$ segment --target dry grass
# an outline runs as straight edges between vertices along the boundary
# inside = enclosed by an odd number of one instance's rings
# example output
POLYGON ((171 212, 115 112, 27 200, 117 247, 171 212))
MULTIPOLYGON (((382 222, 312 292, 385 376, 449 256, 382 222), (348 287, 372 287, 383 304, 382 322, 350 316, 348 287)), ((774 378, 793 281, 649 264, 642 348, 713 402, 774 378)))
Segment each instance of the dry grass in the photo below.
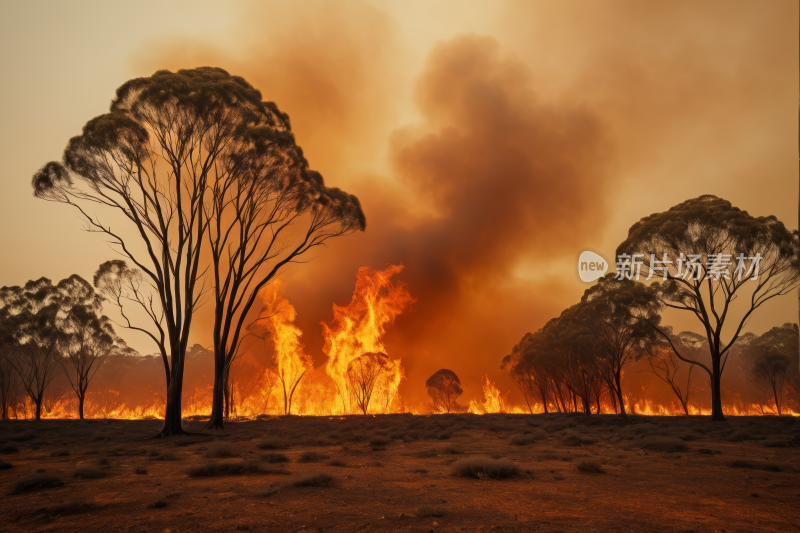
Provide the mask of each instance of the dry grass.
POLYGON ((452 471, 454 475, 465 477, 471 477, 479 479, 500 479, 519 475, 519 468, 513 463, 507 460, 501 459, 494 459, 482 457, 471 457, 460 460, 453 464, 452 471))
POLYGON ((591 460, 585 460, 577 463, 576 467, 578 471, 586 473, 606 473, 605 469, 602 466, 599 462, 591 460))

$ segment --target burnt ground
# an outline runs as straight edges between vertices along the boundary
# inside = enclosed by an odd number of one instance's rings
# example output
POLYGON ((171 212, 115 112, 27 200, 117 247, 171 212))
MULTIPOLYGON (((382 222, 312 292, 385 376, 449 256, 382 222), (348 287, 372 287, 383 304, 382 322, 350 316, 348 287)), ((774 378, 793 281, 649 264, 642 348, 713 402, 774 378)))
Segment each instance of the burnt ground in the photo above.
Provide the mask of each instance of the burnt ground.
POLYGON ((789 417, 729 417, 728 422, 714 423, 703 417, 632 417, 565 415, 455 415, 429 416, 400 415, 332 417, 283 417, 233 423, 223 432, 202 432, 202 421, 186 423, 193 435, 154 440, 160 421, 13 421, 0 423, 0 531, 443 531, 667 531, 672 532, 799 531, 800 521, 800 423, 789 417))

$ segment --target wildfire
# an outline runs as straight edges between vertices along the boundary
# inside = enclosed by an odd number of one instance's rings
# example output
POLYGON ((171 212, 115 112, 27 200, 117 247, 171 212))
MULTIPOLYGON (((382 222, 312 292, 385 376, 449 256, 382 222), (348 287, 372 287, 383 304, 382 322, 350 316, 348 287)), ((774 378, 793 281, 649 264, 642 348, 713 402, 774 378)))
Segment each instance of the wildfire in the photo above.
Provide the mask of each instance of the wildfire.
MULTIPOLYGON (((323 350, 328 356, 326 373, 333 381, 341 408, 345 414, 353 411, 346 378, 349 365, 364 353, 388 353, 381 339, 386 327, 394 322, 395 317, 407 309, 415 301, 403 283, 393 283, 391 278, 403 270, 402 265, 390 265, 380 272, 364 266, 358 270, 355 289, 351 302, 346 306, 333 305, 334 318, 330 324, 322 323, 325 340, 323 350)), ((400 359, 390 359, 375 385, 373 394, 374 402, 370 404, 370 412, 390 412, 392 403, 397 397, 397 391, 404 374, 400 359)))
POLYGON ((487 375, 482 378, 484 401, 480 402, 475 400, 471 400, 469 405, 468 412, 475 414, 502 413, 525 413, 526 411, 519 407, 508 405, 509 390, 503 395, 494 382, 487 375))

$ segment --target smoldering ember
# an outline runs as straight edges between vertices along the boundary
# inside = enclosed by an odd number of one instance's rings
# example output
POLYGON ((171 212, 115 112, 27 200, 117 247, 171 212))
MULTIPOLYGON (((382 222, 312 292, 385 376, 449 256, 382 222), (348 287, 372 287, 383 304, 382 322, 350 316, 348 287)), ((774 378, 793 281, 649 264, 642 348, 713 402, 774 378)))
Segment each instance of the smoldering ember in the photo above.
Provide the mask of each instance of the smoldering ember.
POLYGON ((155 3, 147 0, 132 10, 123 4, 6 3, 0 6, 5 70, 0 248, 6 252, 0 271, 0 531, 788 531, 796 529, 800 487, 800 225, 797 109, 800 9, 795 2, 674 2, 662 5, 628 2, 326 2, 155 3))

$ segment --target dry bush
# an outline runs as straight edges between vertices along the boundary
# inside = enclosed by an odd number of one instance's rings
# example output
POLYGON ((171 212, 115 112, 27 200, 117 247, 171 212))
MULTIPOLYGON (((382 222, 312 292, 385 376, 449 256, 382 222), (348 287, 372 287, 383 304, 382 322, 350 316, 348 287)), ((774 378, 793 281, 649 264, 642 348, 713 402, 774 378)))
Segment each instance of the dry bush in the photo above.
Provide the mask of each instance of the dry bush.
POLYGON ((68 502, 60 503, 48 506, 44 509, 47 514, 58 516, 77 514, 90 511, 94 509, 94 505, 89 502, 71 501, 73 502, 68 502))
POLYGON ((318 462, 328 458, 329 456, 312 451, 302 452, 298 459, 298 462, 303 463, 314 462, 318 462))
POLYGON ((107 476, 107 471, 108 470, 92 466, 83 466, 75 470, 72 476, 81 479, 98 479, 103 478, 107 476))
POLYGON ((166 507, 169 504, 165 501, 166 500, 160 499, 150 503, 145 506, 149 509, 157 509, 166 507))
POLYGON ((281 463, 289 461, 288 457, 282 453, 270 453, 262 456, 263 460, 269 463, 281 463))
POLYGON ((347 465, 343 460, 337 459, 332 459, 328 464, 329 466, 340 467, 346 467, 347 465))
POLYGON ((771 439, 765 441, 762 443, 764 447, 779 448, 784 448, 794 446, 792 440, 782 439, 771 439))
POLYGON ((509 443, 513 445, 522 446, 536 443, 535 442, 535 438, 533 436, 525 435, 519 435, 512 438, 509 443))
POLYGON ((444 449, 444 453, 455 455, 459 455, 464 453, 464 450, 458 447, 454 446, 448 446, 448 447, 444 449))
POLYGON ((562 443, 567 446, 577 446, 595 444, 596 440, 591 438, 580 435, 574 432, 569 432, 564 435, 562 439, 562 443))
POLYGON ((56 450, 52 452, 51 451, 50 457, 65 457, 70 455, 70 452, 66 450, 56 450))
POLYGON ((416 511, 416 516, 424 518, 425 517, 440 517, 445 516, 446 512, 444 507, 439 505, 427 505, 425 506, 420 506, 416 511))
POLYGON ((9 443, 5 443, 4 445, 0 446, 0 453, 4 454, 8 454, 17 453, 19 450, 17 446, 13 444, 9 443))
POLYGON ((493 459, 482 457, 471 457, 462 459, 453 464, 453 474, 458 476, 478 478, 479 479, 498 479, 512 477, 519 474, 519 469, 515 464, 509 461, 501 459, 493 459))
POLYGON ((585 460, 587 461, 582 461, 577 464, 576 467, 580 472, 589 473, 605 473, 606 471, 599 462, 590 460, 585 460))
POLYGON ((37 435, 31 432, 24 432, 19 434, 15 435, 9 437, 9 440, 16 442, 23 442, 35 439, 37 435))
POLYGON ((139 467, 134 470, 134 473, 138 475, 146 475, 148 472, 148 470, 144 468, 139 467))
POLYGON ((206 477, 230 475, 238 475, 250 473, 256 473, 264 470, 260 469, 257 464, 248 462, 241 459, 229 459, 223 461, 208 463, 197 463, 190 465, 187 469, 187 474, 191 477, 206 477))
POLYGON ((174 461, 179 459, 175 454, 170 451, 163 451, 154 456, 151 456, 151 460, 156 461, 174 461))
POLYGON ((64 485, 63 481, 59 478, 51 474, 42 473, 40 474, 32 474, 21 479, 17 482, 13 491, 14 494, 45 488, 52 488, 59 487, 64 485))
POLYGON ((293 485, 297 487, 331 487, 334 483, 334 477, 327 473, 311 473, 299 478, 293 485))
POLYGON ((698 453, 708 455, 720 454, 721 452, 717 450, 714 450, 706 448, 697 449, 698 453))
POLYGON ((370 440, 369 444, 374 448, 380 448, 384 447, 390 443, 391 439, 384 437, 375 437, 370 440))
POLYGON ((785 470, 785 469, 778 465, 774 464, 755 461, 745 460, 736 460, 728 464, 729 467, 735 468, 758 469, 773 472, 781 472, 785 470))
POLYGON ((239 454, 235 452, 229 444, 225 443, 220 443, 210 447, 204 454, 204 457, 211 458, 228 458, 237 457, 239 454))
POLYGON ((12 468, 13 466, 12 464, 4 462, 5 461, 0 461, 0 470, 7 470, 12 468))

